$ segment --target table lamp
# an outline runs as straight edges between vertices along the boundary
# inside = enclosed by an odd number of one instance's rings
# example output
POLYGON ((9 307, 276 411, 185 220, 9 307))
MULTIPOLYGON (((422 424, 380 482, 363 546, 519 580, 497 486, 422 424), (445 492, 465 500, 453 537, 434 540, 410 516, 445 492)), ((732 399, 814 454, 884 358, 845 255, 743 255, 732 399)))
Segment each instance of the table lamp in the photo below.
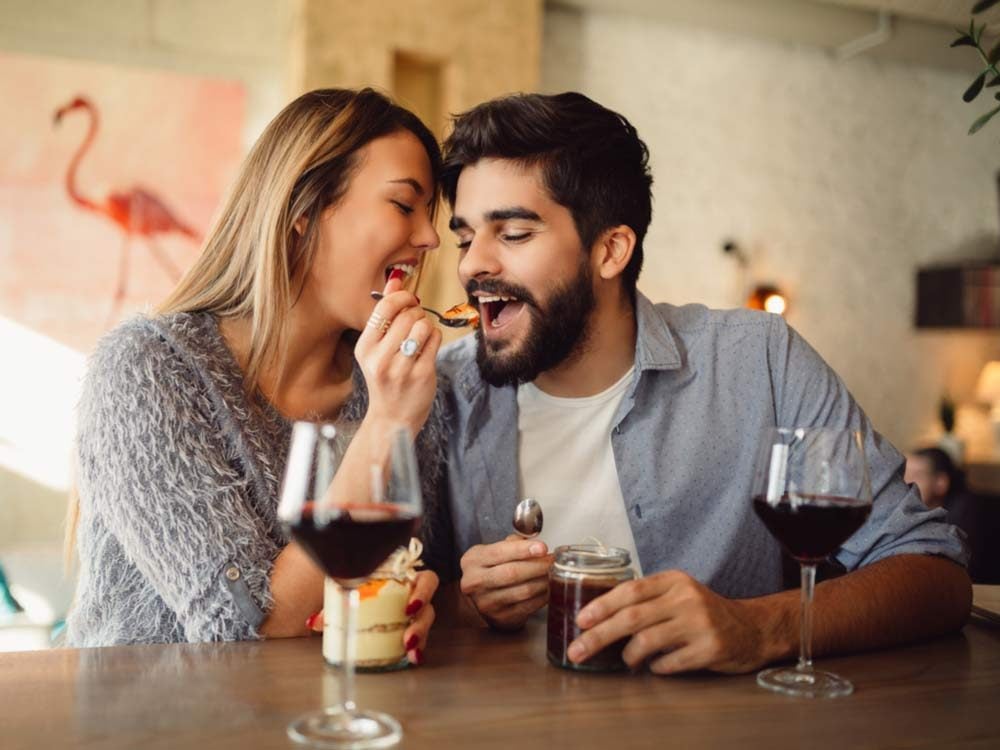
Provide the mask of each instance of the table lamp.
POLYGON ((1000 361, 996 360, 987 363, 983 369, 978 379, 976 389, 976 399, 991 405, 990 418, 993 427, 994 437, 994 452, 1000 454, 1000 361))

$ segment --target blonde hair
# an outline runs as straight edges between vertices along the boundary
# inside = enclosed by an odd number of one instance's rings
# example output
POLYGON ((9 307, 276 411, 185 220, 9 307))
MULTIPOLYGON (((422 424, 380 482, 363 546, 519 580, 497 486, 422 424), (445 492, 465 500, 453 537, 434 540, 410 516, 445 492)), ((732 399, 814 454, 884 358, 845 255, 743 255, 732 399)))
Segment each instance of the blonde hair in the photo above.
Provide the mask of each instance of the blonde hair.
MULTIPOLYGON (((251 393, 258 391, 264 369, 279 365, 285 345, 288 317, 312 263, 322 211, 339 200, 346 191, 362 149, 373 140, 405 129, 415 135, 424 147, 430 159, 435 197, 442 158, 435 137, 417 116, 370 87, 359 90, 323 89, 308 92, 287 105, 268 125, 248 155, 207 236, 201 254, 168 297, 156 308, 158 313, 209 312, 221 317, 250 318, 250 340, 243 364, 245 389, 251 393), (295 225, 304 217, 307 221, 300 234, 295 225)), ((65 558, 68 567, 72 564, 79 513, 79 496, 76 486, 71 489, 66 520, 65 558)))
POLYGON ((162 314, 181 312, 210 312, 223 317, 250 317, 251 331, 244 376, 248 391, 257 390, 263 368, 278 364, 285 343, 287 318, 314 257, 318 222, 324 209, 336 202, 345 192, 361 149, 376 138, 406 129, 422 142, 430 158, 435 187, 440 168, 440 155, 435 138, 416 116, 370 88, 360 90, 326 89, 309 92, 289 104, 269 124, 249 154, 232 189, 205 242, 203 252, 157 311, 162 314), (300 236, 294 227, 303 216, 307 222, 300 236))

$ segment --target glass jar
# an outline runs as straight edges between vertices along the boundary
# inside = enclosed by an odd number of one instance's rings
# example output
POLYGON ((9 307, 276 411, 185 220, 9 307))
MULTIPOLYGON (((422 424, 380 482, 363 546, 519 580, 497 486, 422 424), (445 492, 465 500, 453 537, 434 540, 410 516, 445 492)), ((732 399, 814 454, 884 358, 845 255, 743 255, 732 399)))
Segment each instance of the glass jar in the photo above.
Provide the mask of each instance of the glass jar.
POLYGON ((559 546, 555 551, 555 559, 549 575, 549 594, 547 636, 547 655, 550 662, 559 667, 588 671, 611 671, 624 669, 626 665, 622 659, 622 652, 629 638, 624 638, 609 645, 582 663, 577 664, 570 661, 566 653, 569 646, 582 632, 576 623, 576 617, 582 608, 620 583, 635 578, 629 552, 625 549, 594 544, 559 546))

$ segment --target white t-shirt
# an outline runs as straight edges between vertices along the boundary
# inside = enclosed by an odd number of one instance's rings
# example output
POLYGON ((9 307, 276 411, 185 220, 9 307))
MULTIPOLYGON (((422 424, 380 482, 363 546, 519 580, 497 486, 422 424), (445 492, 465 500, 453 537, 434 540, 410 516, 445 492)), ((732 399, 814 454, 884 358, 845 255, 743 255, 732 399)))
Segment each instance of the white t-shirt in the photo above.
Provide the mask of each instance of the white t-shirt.
POLYGON ((530 383, 519 386, 517 395, 519 409, 518 436, 520 497, 532 497, 540 503, 545 517, 540 538, 551 550, 560 545, 580 543, 592 536, 606 545, 621 547, 630 552, 637 575, 641 575, 641 569, 618 478, 611 442, 612 421, 633 376, 633 367, 618 382, 597 395, 580 398, 551 397, 530 383))

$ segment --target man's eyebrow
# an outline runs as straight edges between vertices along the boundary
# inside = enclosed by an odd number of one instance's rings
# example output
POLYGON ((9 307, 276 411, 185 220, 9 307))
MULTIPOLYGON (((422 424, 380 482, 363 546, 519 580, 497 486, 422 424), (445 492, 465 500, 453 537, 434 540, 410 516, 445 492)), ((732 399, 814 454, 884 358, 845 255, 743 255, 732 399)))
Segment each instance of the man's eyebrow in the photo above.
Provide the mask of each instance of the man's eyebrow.
POLYGON ((397 184, 406 184, 413 188, 413 189, 418 196, 422 196, 425 191, 422 185, 414 178, 401 178, 399 179, 389 180, 390 183, 397 184))
MULTIPOLYGON (((535 212, 529 209, 518 206, 492 210, 484 214, 484 220, 488 222, 496 222, 514 219, 518 219, 539 222, 543 221, 541 217, 535 212)), ((449 229, 453 231, 469 228, 468 222, 460 216, 453 216, 449 222, 449 229)))
POLYGON ((493 222, 515 219, 519 219, 538 222, 542 221, 541 217, 535 212, 529 209, 518 206, 499 209, 487 212, 484 216, 486 221, 493 222))

